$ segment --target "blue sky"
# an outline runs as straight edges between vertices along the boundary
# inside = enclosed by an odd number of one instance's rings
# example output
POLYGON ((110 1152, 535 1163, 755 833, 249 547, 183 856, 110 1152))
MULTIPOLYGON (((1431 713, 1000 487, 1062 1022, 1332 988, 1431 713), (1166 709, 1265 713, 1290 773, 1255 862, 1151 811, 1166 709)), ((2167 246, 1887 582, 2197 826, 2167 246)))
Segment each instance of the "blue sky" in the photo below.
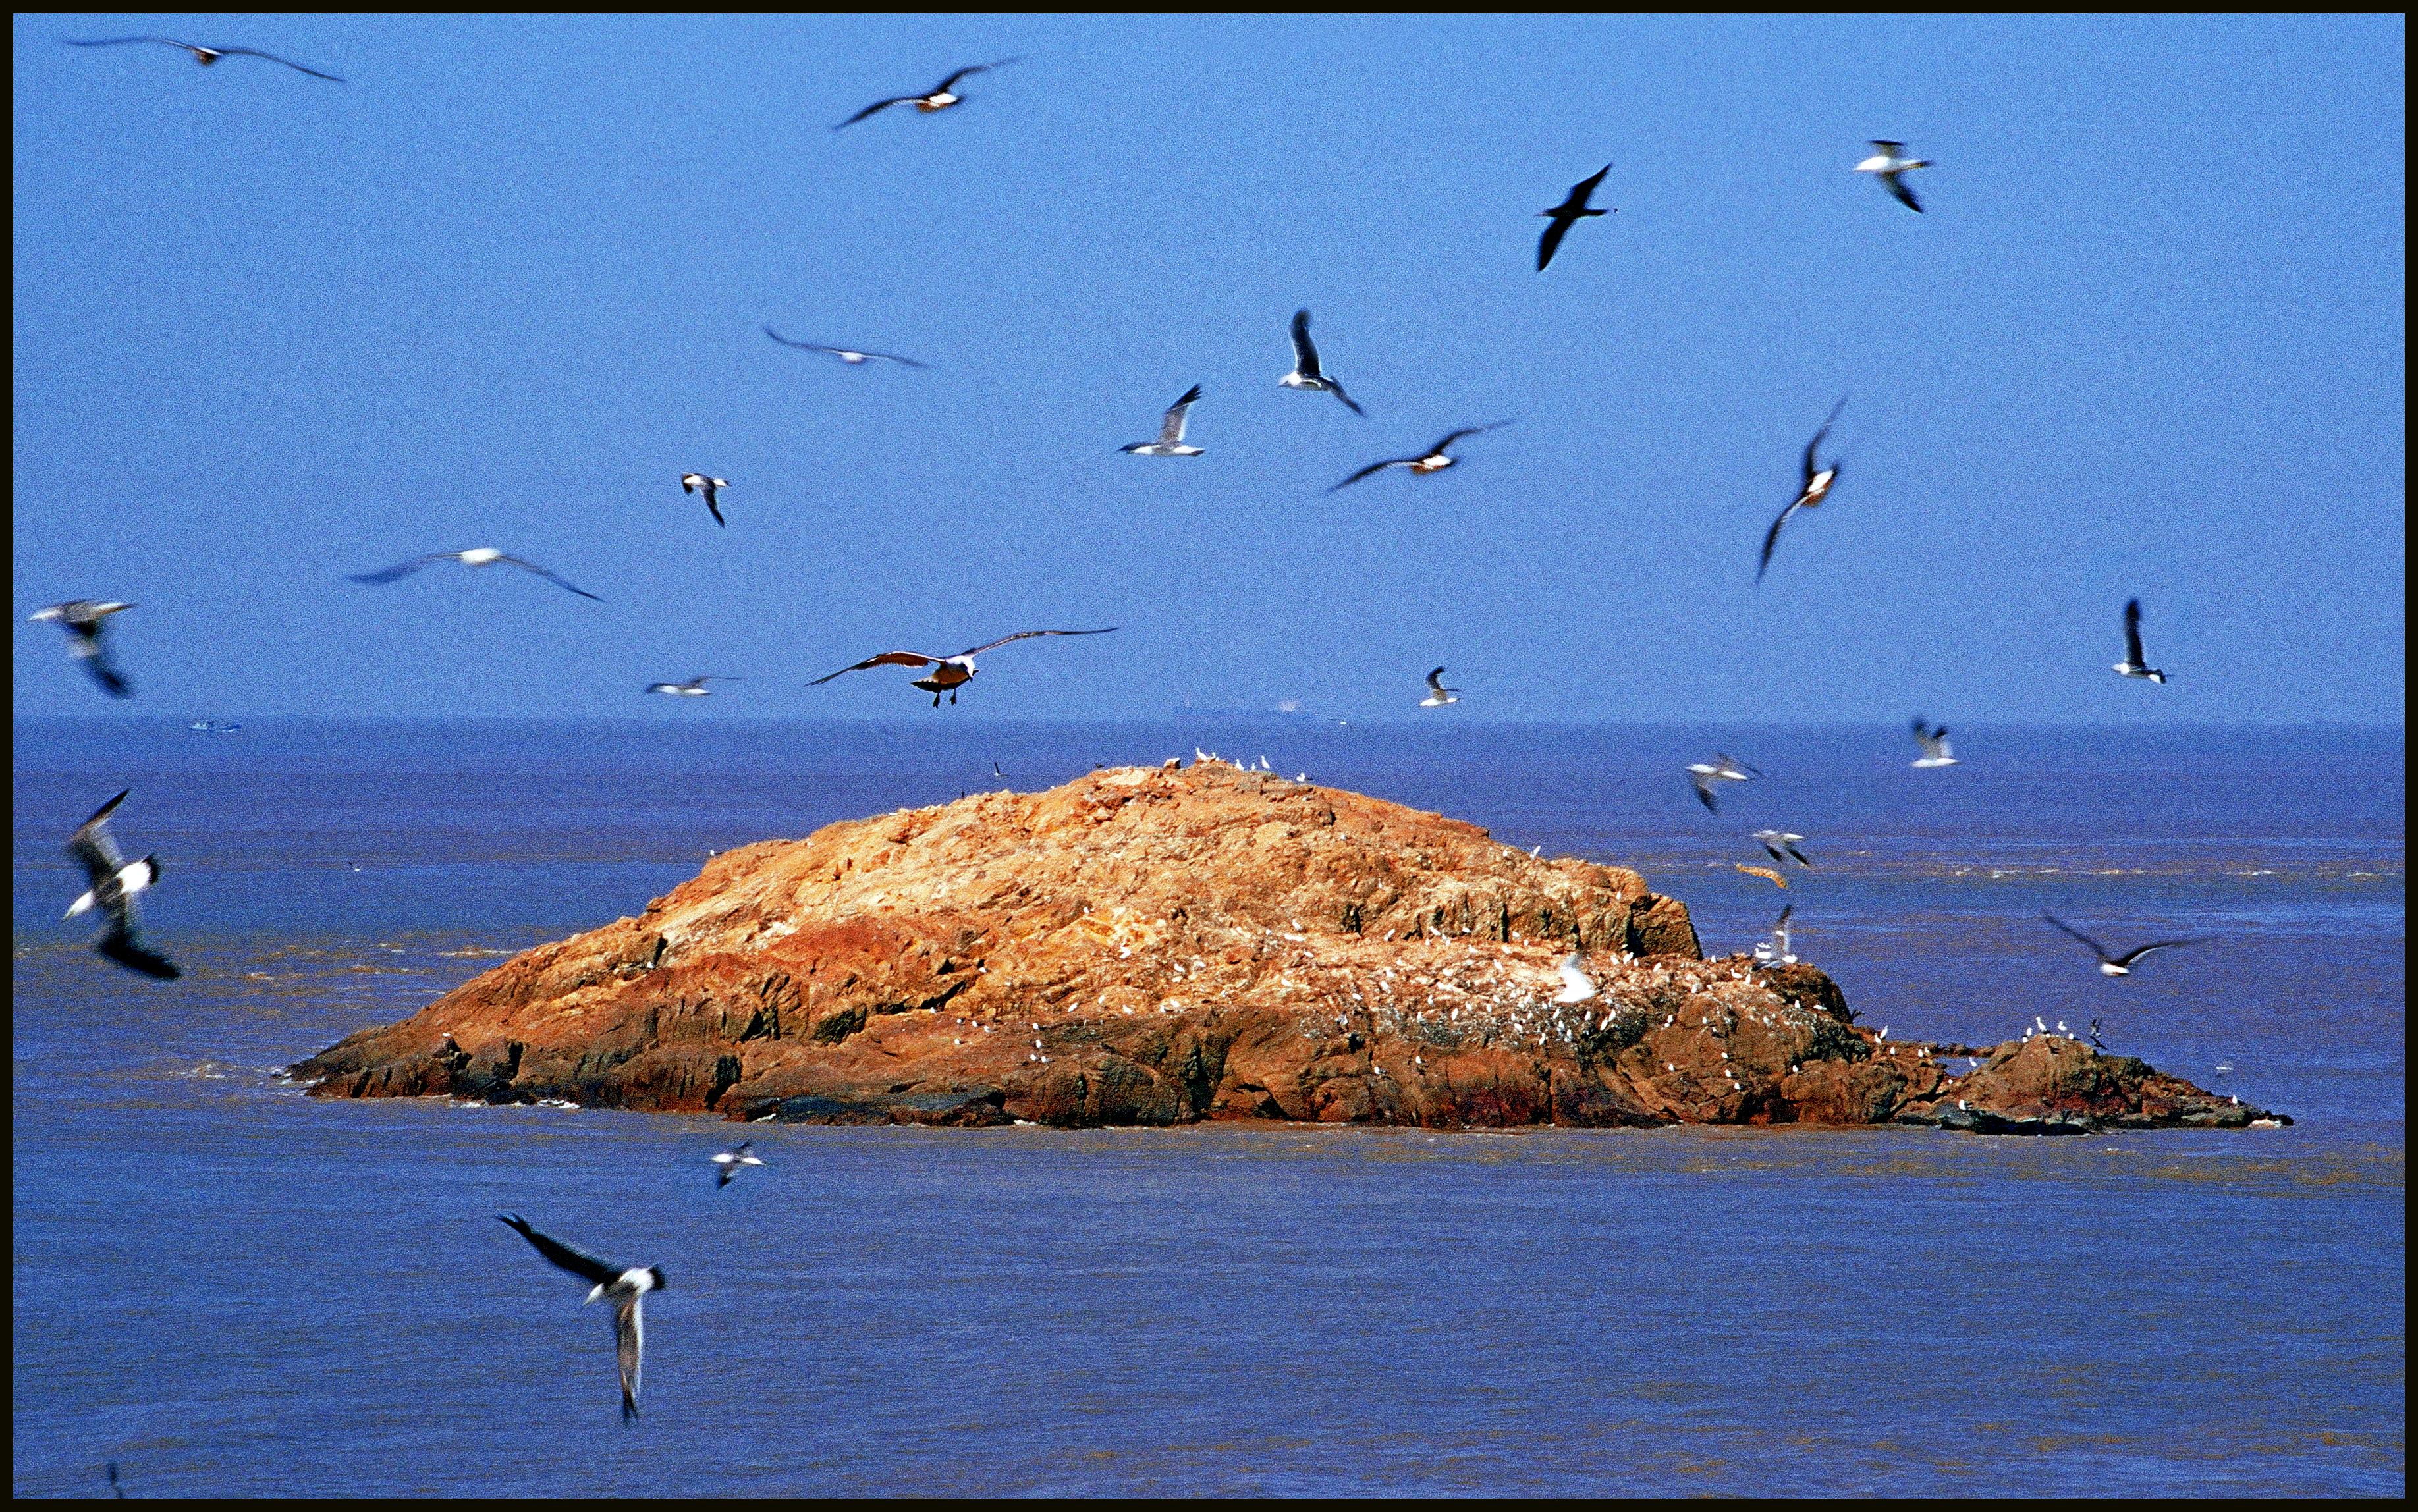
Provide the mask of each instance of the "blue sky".
POLYGON ((1360 718, 2064 721, 2399 720, 2404 691, 2403 27, 2400 19, 27 18, 15 19, 15 709, 19 714, 637 715, 686 718, 929 715, 896 668, 802 684, 880 649, 947 651, 1028 627, 1124 626, 1115 635, 1009 648, 946 717, 1112 718, 1282 700, 1360 718), (112 628, 139 697, 115 705, 78 674, 33 609, 69 596, 138 601, 112 628), (1759 589, 1753 561, 1810 433, 1843 393, 1830 500, 1791 522, 1759 589), (384 589, 343 580, 418 553, 487 543, 542 561, 610 601, 592 604, 507 569, 436 568, 384 589), (348 79, 340 86, 241 57, 204 70, 166 48, 69 49, 55 38, 148 32, 266 49, 348 79), (865 103, 1012 53, 956 110, 830 128, 865 103), (1327 484, 1461 425, 1509 419, 1441 476, 1327 484), (1308 304, 1327 362, 1370 413, 1281 388, 1291 311, 1308 304), (1608 160, 1599 206, 1538 275, 1536 213, 1608 160), (1874 136, 1910 144, 1921 217, 1850 169, 1874 136), (933 369, 850 368, 768 342, 766 322, 791 336, 909 353, 933 369), (1193 460, 1122 456, 1194 382, 1193 460), (2122 601, 2137 593, 2165 688, 2115 678, 2122 601), (746 677, 712 700, 643 699, 639 685, 705 671, 746 677), (732 479, 720 531, 676 481, 692 467, 732 479), (1422 715, 1418 679, 1441 662, 1464 701, 1422 715))

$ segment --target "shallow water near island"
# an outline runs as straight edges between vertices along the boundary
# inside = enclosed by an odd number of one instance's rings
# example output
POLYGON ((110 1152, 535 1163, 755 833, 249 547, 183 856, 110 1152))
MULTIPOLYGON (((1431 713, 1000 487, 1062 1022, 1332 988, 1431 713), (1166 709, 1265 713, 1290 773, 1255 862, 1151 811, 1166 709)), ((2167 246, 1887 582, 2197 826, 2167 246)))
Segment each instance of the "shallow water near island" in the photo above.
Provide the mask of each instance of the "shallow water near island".
POLYGON ((15 1491, 100 1495, 113 1460, 131 1494, 1427 1493, 2400 1494, 2404 1488, 2405 791, 2400 731, 1960 728, 1958 768, 1914 772, 1903 730, 1317 726, 1277 720, 1028 726, 933 721, 896 725, 281 723, 209 737, 171 724, 17 722, 14 817, 15 1491), (710 1118, 304 1098, 273 1072, 358 1029, 403 1017, 514 951, 638 911, 727 847, 1002 785, 1031 791, 1104 764, 1190 756, 1196 745, 1486 825, 1504 842, 1635 866, 1689 905, 1709 953, 1742 949, 1794 902, 1797 947, 1893 1037, 1995 1043, 2032 1021, 2103 1022, 2109 1046, 2300 1120, 2292 1129, 2015 1140, 1901 1130, 1541 1131, 1505 1137, 1267 1125, 1110 1131, 749 1128, 767 1165, 717 1193, 706 1158, 737 1132, 710 1118), (188 975, 156 985, 92 956, 61 840, 100 800, 130 785, 120 841, 166 863, 145 928, 188 975), (643 1421, 620 1428, 607 1315, 493 1219, 499 1211, 670 1282, 650 1304, 643 1421), (2044 909, 2111 943, 2196 938, 2114 982, 2037 918, 2044 909), (1766 826, 1801 832, 1815 864, 1784 892, 1736 870, 1766 826), (1717 749, 1764 769, 1706 815, 1679 769, 1717 749))

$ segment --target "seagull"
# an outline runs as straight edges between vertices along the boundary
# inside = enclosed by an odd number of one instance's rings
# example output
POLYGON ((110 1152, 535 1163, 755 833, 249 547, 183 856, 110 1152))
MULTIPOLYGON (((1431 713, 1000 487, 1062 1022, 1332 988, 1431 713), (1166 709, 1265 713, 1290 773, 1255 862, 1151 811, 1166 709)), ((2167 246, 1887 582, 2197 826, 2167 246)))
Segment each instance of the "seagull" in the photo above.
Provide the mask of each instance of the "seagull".
POLYGON ((705 501, 717 525, 727 527, 718 509, 717 490, 728 486, 728 481, 694 472, 681 474, 681 482, 684 495, 701 491, 705 501))
POLYGON ((1431 691, 1428 696, 1421 700, 1420 707, 1429 708, 1441 707, 1457 702, 1460 690, 1446 688, 1439 680, 1446 668, 1440 664, 1429 673, 1426 680, 1431 691))
POLYGON ((714 1154, 711 1159, 718 1166, 717 1191, 730 1184, 742 1166, 764 1166, 764 1162, 750 1153, 752 1141, 743 1141, 734 1149, 714 1154))
POLYGON ((347 574, 348 580, 370 586, 380 586, 400 580, 436 561, 457 560, 475 569, 500 561, 522 568, 580 596, 604 603, 601 597, 578 588, 546 569, 492 547, 479 547, 458 552, 427 554, 378 572, 361 574, 347 574))
POLYGON ((1572 186, 1563 204, 1538 213, 1552 221, 1541 237, 1538 250, 1538 271, 1544 271, 1569 229, 1579 219, 1602 216, 1610 212, 1586 207, 1591 195, 1613 165, 1608 163, 1595 175, 1572 186))
POLYGON ((1384 469, 1399 466, 1407 468, 1416 474, 1426 475, 1453 466, 1460 460, 1447 454, 1447 449, 1458 439, 1505 426, 1513 422, 1507 420, 1485 425, 1459 429, 1447 434, 1419 456, 1381 461, 1363 467, 1327 490, 1331 494, 1384 469))
POLYGON ((82 47, 99 47, 145 42, 166 45, 185 51, 192 55, 198 65, 208 67, 226 55, 254 56, 281 64, 314 77, 339 83, 344 82, 342 78, 321 72, 265 52, 243 47, 209 48, 156 36, 135 36, 114 38, 86 40, 64 39, 68 44, 82 47))
POLYGON ((1869 144, 1881 151, 1856 165, 1854 171, 1874 173, 1895 198, 1911 210, 1921 214, 1922 208, 1910 188, 1899 177, 1904 172, 1931 165, 1928 160, 1909 159, 1898 155, 1905 143, 1873 139, 1869 144))
POLYGON ((1715 792, 1712 785, 1719 780, 1745 781, 1762 775, 1758 771, 1725 755, 1717 754, 1713 763, 1692 763, 1688 766, 1697 795, 1708 811, 1718 812, 1715 792))
POLYGON ((1793 905, 1786 906, 1771 928, 1771 939, 1757 944, 1752 955, 1757 964, 1793 964, 1796 959, 1791 952, 1789 922, 1793 914, 1793 905))
POLYGON ((1598 996, 1599 988, 1585 970, 1583 954, 1574 950, 1559 963, 1558 970, 1564 985, 1552 1001, 1561 1004, 1576 1003, 1591 1000, 1598 996))
POLYGON ((641 1300, 647 1292, 666 1290, 666 1279, 660 1267, 618 1268, 591 1255, 541 1234, 517 1214, 499 1214, 497 1219, 517 1231, 554 1265, 593 1283, 585 1304, 605 1297, 612 1298, 624 1424, 635 1420, 642 1363, 643 1333, 641 1300))
POLYGON ((946 77, 928 95, 895 97, 875 102, 835 126, 834 130, 843 129, 895 104, 912 103, 919 112, 928 114, 946 109, 961 102, 961 98, 953 92, 954 86, 965 77, 1015 63, 1018 58, 1011 57, 995 63, 976 65, 960 69, 946 77))
POLYGON ((795 341, 781 337, 768 325, 763 328, 766 334, 780 344, 799 349, 833 355, 849 365, 859 366, 870 360, 887 360, 920 370, 929 368, 927 363, 895 354, 838 347, 795 341))
POLYGON ((945 691, 952 705, 956 701, 956 690, 972 678, 977 670, 972 659, 975 655, 1016 641, 1037 636, 1085 635, 1110 633, 1119 627, 1107 627, 1097 630, 1037 630, 1022 632, 944 657, 904 650, 884 651, 807 683, 819 686, 849 672, 887 664, 913 666, 932 665, 935 669, 929 676, 914 680, 911 685, 933 694, 933 707, 937 709, 945 691))
POLYGON ((701 675, 683 682, 657 681, 647 686, 645 693, 651 695, 665 695, 683 696, 709 696, 712 691, 703 684, 712 680, 738 680, 738 678, 716 675, 701 675))
POLYGON ((2198 942, 2194 939, 2181 939, 2146 944, 2121 955, 2111 955, 2104 946, 2043 911, 2042 918, 2061 932, 2090 948, 2098 957, 2100 972, 2110 977, 2119 977, 2130 974, 2134 963, 2142 956, 2153 951, 2198 942))
POLYGON ((1840 469, 1835 462, 1826 469, 1818 467, 1816 452, 1846 401, 1844 395, 1807 445, 1802 460, 1803 481, 1799 495, 1775 519, 1764 542, 1755 581, 1759 584, 1767 570, 1782 528, 1789 517, 1798 510, 1819 507, 1835 481, 1840 469))
POLYGON ((179 969, 164 957, 145 948, 137 937, 133 895, 156 883, 161 869, 155 855, 128 864, 109 832, 107 818, 130 794, 130 788, 117 794, 94 812, 70 836, 66 851, 84 867, 89 888, 72 902, 63 918, 71 918, 97 908, 108 915, 110 928, 95 948, 102 956, 145 975, 163 980, 178 979, 179 969))
POLYGON ((1800 864, 1808 866, 1812 864, 1794 843, 1806 837, 1798 834, 1772 830, 1754 831, 1753 835, 1776 863, 1783 863, 1792 858, 1800 864))
POLYGON ((2113 670, 2124 677, 2150 680, 2164 685, 2167 677, 2163 671, 2147 665, 2139 630, 2141 616, 2140 601, 2135 597, 2128 601, 2124 612, 2126 649, 2125 661, 2114 664, 2113 670))
POLYGON ((1339 381, 1323 374, 1318 354, 1309 334, 1310 312, 1306 307, 1296 311, 1292 320, 1291 334, 1295 356, 1293 370, 1278 380, 1281 387, 1330 392, 1356 415, 1366 415, 1362 407, 1346 394, 1339 381))
POLYGON ((117 698, 132 696, 131 682, 111 665, 102 640, 104 617, 137 606, 131 603, 74 600, 44 607, 29 617, 29 621, 57 620, 69 636, 71 654, 104 690, 117 698))
POLYGON ((231 733, 243 727, 239 722, 228 722, 207 718, 193 723, 188 727, 195 731, 209 733, 231 733))
POLYGON ((1203 449, 1187 446, 1183 443, 1188 409, 1201 397, 1201 388, 1196 383, 1164 413, 1160 435, 1155 441, 1125 445, 1119 449, 1124 452, 1152 456, 1191 456, 1202 454, 1203 449))
POLYGON ((2101 1037, 2104 1022, 2102 1018, 2095 1017, 2090 1020, 2087 1030, 2091 1045, 2096 1048, 2105 1048, 2101 1037))
POLYGON ((1943 724, 1935 729, 1927 727, 1924 721, 1919 716, 1912 721, 1912 730, 1924 755, 1910 764, 1917 768, 1936 768, 1957 764, 1948 741, 1948 728, 1943 724))

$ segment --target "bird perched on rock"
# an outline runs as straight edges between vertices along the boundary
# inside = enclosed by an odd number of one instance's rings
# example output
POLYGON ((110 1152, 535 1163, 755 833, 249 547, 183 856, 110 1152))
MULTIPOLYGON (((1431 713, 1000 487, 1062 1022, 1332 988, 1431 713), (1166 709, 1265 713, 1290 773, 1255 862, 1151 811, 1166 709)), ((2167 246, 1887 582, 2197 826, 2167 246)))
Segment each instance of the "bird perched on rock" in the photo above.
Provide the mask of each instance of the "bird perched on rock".
POLYGON ((109 616, 137 606, 130 602, 73 600, 47 606, 29 616, 29 621, 57 621, 69 636, 70 654, 105 691, 116 697, 130 697, 133 691, 130 680, 111 664, 103 640, 103 620, 109 616))
POLYGON ((583 1304, 610 1297, 612 1304, 624 1425, 636 1419, 643 1351, 643 1321, 640 1301, 647 1292, 666 1290, 666 1279, 660 1267, 622 1268, 538 1232, 517 1214, 499 1214, 497 1219, 517 1231, 551 1263, 593 1284, 583 1304))

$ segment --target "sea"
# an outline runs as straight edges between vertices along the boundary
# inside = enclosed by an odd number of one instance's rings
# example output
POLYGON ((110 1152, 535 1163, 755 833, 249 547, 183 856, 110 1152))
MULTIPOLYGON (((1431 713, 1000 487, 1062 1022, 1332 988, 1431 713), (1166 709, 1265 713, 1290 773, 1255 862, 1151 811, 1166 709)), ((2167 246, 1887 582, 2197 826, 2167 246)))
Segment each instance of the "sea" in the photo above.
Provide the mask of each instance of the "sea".
POLYGON ((2405 1493, 2406 784, 2399 727, 1964 727, 1954 768, 1916 771, 1904 727, 1351 725, 1228 715, 1105 725, 976 724, 940 714, 894 724, 249 721, 222 734, 179 723, 16 721, 13 811, 14 1492, 171 1495, 2401 1495, 2405 1493), (2292 1116, 2290 1128, 1998 1139, 1917 1129, 1705 1128, 1481 1134, 1258 1124, 1095 1131, 803 1127, 569 1107, 310 1100, 277 1073, 355 1030, 402 1018, 513 953, 639 911, 720 849, 865 815, 1204 751, 1477 822, 1508 844, 1631 866, 1688 904, 1709 954, 1746 949, 1792 904, 1794 947, 1896 1038, 1990 1044, 2058 1021, 2201 1085, 2292 1116), (96 957, 64 838, 121 787, 115 833, 164 866, 144 929, 186 974, 156 984, 96 957), (620 1423, 608 1312, 495 1218, 504 1212, 620 1264, 653 1264, 640 1420, 620 1423), (2115 946, 2188 939, 2112 980, 2043 911, 2115 946), (1700 807, 1683 768, 1720 751, 1763 772, 1700 807), (1752 874, 1763 827, 1805 835, 1785 892, 1752 874), (709 1157, 740 1136, 766 1161, 718 1192, 709 1157))

